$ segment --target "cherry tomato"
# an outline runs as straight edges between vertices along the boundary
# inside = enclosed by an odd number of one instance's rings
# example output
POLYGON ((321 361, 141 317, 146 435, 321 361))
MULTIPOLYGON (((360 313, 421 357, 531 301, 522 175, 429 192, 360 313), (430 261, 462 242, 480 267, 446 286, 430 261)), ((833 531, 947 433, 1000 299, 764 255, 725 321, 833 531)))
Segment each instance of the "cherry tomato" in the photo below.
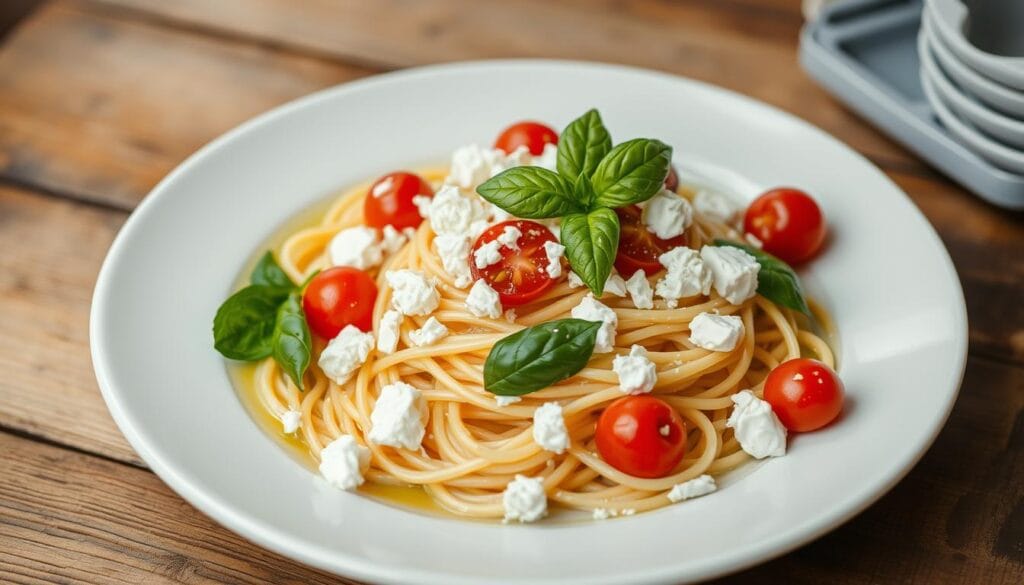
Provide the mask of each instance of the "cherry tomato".
POLYGON ((678 192, 679 182, 678 174, 674 166, 675 165, 670 165, 670 169, 665 181, 664 187, 668 190, 674 192, 678 192))
POLYGON ((638 206, 633 205, 615 209, 620 222, 620 236, 615 266, 619 273, 626 278, 630 277, 638 270, 644 270, 648 276, 664 269, 658 259, 660 255, 676 247, 686 245, 687 239, 685 234, 665 240, 648 231, 641 218, 643 212, 638 206))
POLYGON ((828 424, 837 417, 842 409, 844 400, 844 385, 835 372, 820 361, 804 358, 797 358, 783 363, 772 370, 766 379, 764 389, 764 398, 787 429, 799 432, 813 431, 828 424))
POLYGON ((778 188, 766 192, 753 201, 746 211, 744 222, 745 231, 755 236, 762 242, 765 251, 776 256, 790 264, 797 264, 811 258, 820 248, 825 238, 826 232, 825 220, 821 211, 814 199, 802 191, 790 188, 778 188))
POLYGON ((511 153, 520 146, 526 146, 532 155, 542 155, 546 143, 558 144, 558 134, 548 126, 537 122, 523 121, 514 124, 506 128, 495 141, 494 147, 502 150, 507 153, 511 153))
POLYGON ((547 227, 536 222, 525 220, 512 220, 493 225, 483 232, 476 241, 470 254, 469 261, 474 279, 483 279, 498 293, 503 306, 508 307, 523 305, 537 298, 553 285, 555 280, 547 274, 548 259, 544 247, 545 242, 558 242, 547 227), (516 227, 522 234, 518 242, 518 250, 501 245, 498 250, 502 258, 496 263, 481 269, 476 266, 474 252, 502 235, 506 226, 516 227))
POLYGON ((321 272, 314 277, 307 286, 303 298, 303 308, 308 323, 313 332, 326 339, 333 339, 346 326, 351 324, 363 331, 369 331, 372 326, 372 313, 377 294, 377 288, 373 279, 364 271, 350 267, 335 267, 321 272))
POLYGON ((380 229, 389 224, 399 230, 409 227, 416 228, 423 221, 413 200, 417 195, 432 197, 434 192, 430 185, 420 176, 406 172, 394 172, 379 178, 368 191, 364 201, 364 217, 366 225, 380 229))
POLYGON ((686 448, 686 425, 677 412, 666 402, 650 395, 638 395, 620 398, 607 407, 598 420, 595 438, 598 452, 605 461, 620 471, 636 477, 649 478, 664 477, 673 471, 685 454, 686 448))

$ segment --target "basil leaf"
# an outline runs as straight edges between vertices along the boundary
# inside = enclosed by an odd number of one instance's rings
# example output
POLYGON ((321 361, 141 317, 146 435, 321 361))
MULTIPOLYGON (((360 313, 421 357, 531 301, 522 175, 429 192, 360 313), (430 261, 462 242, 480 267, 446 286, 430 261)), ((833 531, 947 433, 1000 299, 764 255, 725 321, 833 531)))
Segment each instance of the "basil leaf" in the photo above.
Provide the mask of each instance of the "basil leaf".
POLYGON ((311 334, 302 307, 302 294, 298 291, 293 291, 280 306, 277 312, 276 323, 273 332, 273 357, 289 376, 300 390, 304 390, 303 385, 303 375, 310 362, 311 356, 311 334))
POLYGON ((540 219, 551 218, 586 211, 585 206, 575 198, 573 183, 554 172, 540 167, 514 167, 499 174, 480 185, 477 190, 481 197, 516 217, 531 219, 540 219))
POLYGON ((219 308, 214 319, 213 328, 215 349, 229 359, 248 361, 264 358, 272 354, 276 314, 279 306, 289 295, 289 289, 255 285, 251 285, 237 292, 226 300, 219 308))
POLYGON ((592 355, 597 333, 602 323, 576 319, 563 319, 545 323, 525 329, 502 339, 493 346, 484 364, 484 387, 492 393, 503 396, 519 396, 539 390, 572 376, 584 368, 592 355))
POLYGON ((634 139, 615 146, 600 163, 596 169, 592 180, 597 196, 593 204, 613 208, 645 201, 654 196, 663 186, 670 169, 672 148, 662 142, 651 139, 634 139))
POLYGON ((251 284, 287 288, 293 288, 294 284, 284 271, 280 267, 276 261, 271 251, 267 251, 254 268, 250 277, 251 284))
POLYGON ((560 235, 562 243, 566 248, 566 255, 573 270, 598 298, 603 292, 604 286, 610 274, 616 256, 620 232, 620 227, 617 215, 613 210, 606 208, 598 208, 588 213, 572 214, 562 218, 560 235))
POLYGON ((586 174, 581 174, 577 179, 574 186, 574 192, 578 201, 589 207, 595 196, 594 188, 589 178, 586 174))
POLYGON ((564 177, 571 179, 584 175, 590 177, 600 162, 612 148, 612 141, 596 109, 591 109, 568 125, 559 138, 557 153, 557 171, 564 177))
POLYGON ((799 279, 794 270, 782 260, 757 248, 721 239, 715 239, 713 243, 717 246, 730 246, 743 250, 755 258, 761 267, 758 274, 758 284, 757 293, 782 306, 810 315, 810 310, 806 303, 799 279))

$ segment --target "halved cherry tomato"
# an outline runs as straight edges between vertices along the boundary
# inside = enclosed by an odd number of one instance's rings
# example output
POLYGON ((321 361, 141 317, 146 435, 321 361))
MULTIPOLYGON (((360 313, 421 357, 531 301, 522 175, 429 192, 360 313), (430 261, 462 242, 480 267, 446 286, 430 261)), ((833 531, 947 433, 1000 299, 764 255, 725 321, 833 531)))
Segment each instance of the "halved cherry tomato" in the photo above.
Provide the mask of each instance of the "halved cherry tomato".
POLYGON ((674 166, 675 165, 670 165, 670 169, 665 181, 664 185, 666 189, 673 192, 678 192, 679 182, 678 174, 674 166))
POLYGON ((636 477, 649 478, 664 477, 672 472, 686 453, 686 425, 677 412, 665 401, 649 395, 638 395, 620 398, 607 407, 598 420, 595 438, 597 449, 604 461, 623 472, 636 477))
POLYGON ((620 236, 615 266, 619 273, 627 278, 642 268, 648 276, 664 269, 658 259, 660 255, 676 247, 685 246, 688 240, 685 234, 667 240, 659 238, 648 230, 642 220, 642 210, 636 204, 616 209, 620 224, 620 236))
POLYGON ((434 192, 429 183, 416 174, 405 172, 394 172, 379 178, 368 191, 364 203, 364 217, 366 225, 380 229, 389 224, 399 230, 409 227, 416 228, 423 221, 413 200, 418 195, 432 197, 434 192))
POLYGON ((779 188, 766 192, 753 201, 746 211, 744 222, 744 230, 762 241, 764 250, 791 264, 797 264, 811 258, 821 247, 826 235, 826 224, 823 214, 813 198, 799 189, 779 188))
POLYGON ((548 274, 546 268, 548 261, 544 245, 547 241, 558 242, 548 227, 536 222, 525 220, 512 220, 493 225, 483 232, 476 241, 470 254, 469 261, 474 279, 483 279, 498 293, 503 306, 508 307, 523 305, 539 297, 556 282, 548 274), (507 226, 517 227, 522 234, 518 242, 518 250, 502 245, 499 249, 501 259, 496 263, 481 269, 476 266, 474 252, 486 244, 497 239, 502 234, 507 226))
POLYGON ((520 146, 526 146, 532 155, 542 155, 546 143, 558 144, 558 134, 548 126, 537 122, 523 121, 514 124, 506 128, 498 137, 495 142, 494 147, 502 150, 507 153, 511 153, 520 146))
POLYGON ((820 361, 804 358, 797 358, 783 363, 773 369, 765 380, 764 397, 780 420, 787 429, 799 432, 816 430, 828 424, 838 416, 842 409, 844 400, 844 386, 841 380, 833 370, 820 361))
POLYGON ((372 326, 372 313, 378 290, 374 281, 365 271, 350 267, 335 267, 319 273, 308 284, 303 296, 303 308, 308 323, 313 332, 326 339, 333 339, 346 326, 351 324, 363 331, 369 331, 372 326))

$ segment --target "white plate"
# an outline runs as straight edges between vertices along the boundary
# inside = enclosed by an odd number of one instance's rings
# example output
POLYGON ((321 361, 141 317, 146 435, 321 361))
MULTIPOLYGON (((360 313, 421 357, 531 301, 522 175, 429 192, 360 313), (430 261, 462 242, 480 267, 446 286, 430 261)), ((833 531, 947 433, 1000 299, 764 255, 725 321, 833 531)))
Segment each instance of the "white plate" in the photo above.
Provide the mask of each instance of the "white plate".
POLYGON ((959 0, 926 0, 925 12, 931 14, 935 31, 941 40, 961 61, 981 74, 1016 91, 1024 91, 1024 57, 1013 57, 997 55, 983 51, 972 44, 965 36, 965 27, 969 14, 967 7, 959 0))
POLYGON ((113 416, 134 448, 175 491, 222 524, 263 546, 328 571, 371 581, 429 583, 663 583, 706 578, 737 570, 784 553, 828 531, 868 506, 906 474, 935 438, 953 405, 965 363, 967 317, 957 276, 939 238, 903 193, 867 160, 818 129, 794 117, 734 93, 678 77, 616 66, 567 62, 511 61, 453 64, 385 75, 320 92, 258 117, 203 148, 160 183, 133 214, 113 244, 96 286, 91 323, 91 341, 97 377, 113 416), (712 495, 647 514, 609 521, 511 526, 426 516, 381 504, 357 494, 327 490, 255 425, 237 398, 211 340, 210 320, 253 250, 287 218, 342 186, 400 167, 442 159, 456 146, 474 141, 486 143, 509 121, 529 117, 561 126, 592 105, 600 109, 615 139, 650 135, 674 144, 677 164, 739 187, 741 198, 779 184, 798 185, 816 195, 832 223, 829 250, 804 273, 807 284, 831 310, 840 332, 839 358, 850 401, 841 421, 825 430, 792 439, 788 455, 755 467, 712 495))
POLYGON ((926 38, 933 55, 943 71, 959 85, 983 102, 1009 116, 1024 120, 1024 92, 1011 89, 987 78, 962 63, 943 43, 938 37, 931 22, 933 17, 928 10, 922 14, 922 24, 921 29, 926 38))
POLYGON ((1010 118, 988 108, 970 96, 965 94, 948 79, 937 63, 930 43, 926 34, 922 32, 918 37, 918 50, 921 62, 921 74, 928 77, 939 98, 943 100, 944 104, 961 117, 995 140, 1011 148, 1024 150, 1024 122, 1010 118))

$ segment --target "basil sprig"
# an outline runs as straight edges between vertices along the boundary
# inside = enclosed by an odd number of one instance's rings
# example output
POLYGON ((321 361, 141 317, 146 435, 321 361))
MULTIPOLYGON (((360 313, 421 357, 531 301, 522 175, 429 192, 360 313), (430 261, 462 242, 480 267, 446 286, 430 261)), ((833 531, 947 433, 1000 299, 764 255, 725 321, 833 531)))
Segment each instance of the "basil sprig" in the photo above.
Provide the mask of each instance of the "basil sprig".
POLYGON ((562 319, 530 327, 502 339, 494 345, 484 364, 484 388, 494 394, 504 396, 520 396, 540 390, 575 374, 585 367, 593 352, 597 334, 602 323, 576 319, 562 319))
POLYGON ((780 305, 809 315, 810 311, 805 299, 799 279, 794 270, 782 260, 755 247, 721 239, 716 239, 712 242, 717 246, 729 246, 741 249, 754 257, 760 265, 757 293, 780 305))
POLYGON ((476 191, 486 200, 517 217, 532 219, 561 218, 561 241, 572 269, 596 295, 600 296, 611 270, 619 239, 620 225, 614 209, 648 200, 660 191, 670 170, 672 148, 657 140, 641 138, 628 141, 613 147, 611 138, 596 109, 591 109, 568 125, 562 132, 557 152, 557 173, 538 167, 515 167, 502 172, 479 186, 476 191))
POLYGON ((276 262, 269 250, 259 261, 250 276, 251 284, 232 295, 219 307, 213 321, 214 348, 228 359, 244 361, 260 360, 272 355, 301 391, 303 387, 303 375, 311 360, 311 336, 302 307, 302 286, 296 286, 276 262))

